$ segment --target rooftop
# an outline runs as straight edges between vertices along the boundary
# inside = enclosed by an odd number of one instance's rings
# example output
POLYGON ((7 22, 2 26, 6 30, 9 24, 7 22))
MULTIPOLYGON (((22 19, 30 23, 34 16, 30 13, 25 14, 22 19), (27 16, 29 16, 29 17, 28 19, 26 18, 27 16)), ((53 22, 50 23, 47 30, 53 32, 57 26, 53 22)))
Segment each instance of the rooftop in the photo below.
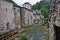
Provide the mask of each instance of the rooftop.
POLYGON ((22 5, 27 4, 29 4, 32 5, 28 2, 26 2, 22 5))

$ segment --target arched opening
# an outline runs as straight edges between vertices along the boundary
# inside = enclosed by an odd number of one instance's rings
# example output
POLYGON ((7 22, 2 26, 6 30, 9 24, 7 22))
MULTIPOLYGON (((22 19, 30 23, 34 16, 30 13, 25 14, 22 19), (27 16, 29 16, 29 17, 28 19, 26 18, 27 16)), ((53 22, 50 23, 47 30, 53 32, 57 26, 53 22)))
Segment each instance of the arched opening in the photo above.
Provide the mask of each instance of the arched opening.
POLYGON ((5 24, 7 25, 7 30, 8 30, 10 26, 9 27, 9 23, 5 24))

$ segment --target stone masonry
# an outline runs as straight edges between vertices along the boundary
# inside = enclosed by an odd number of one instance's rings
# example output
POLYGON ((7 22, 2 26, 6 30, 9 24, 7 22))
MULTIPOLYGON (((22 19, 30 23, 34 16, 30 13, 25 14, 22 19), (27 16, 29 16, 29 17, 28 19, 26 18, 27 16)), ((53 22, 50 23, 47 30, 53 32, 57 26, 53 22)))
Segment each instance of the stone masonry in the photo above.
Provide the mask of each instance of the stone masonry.
POLYGON ((11 2, 3 1, 4 0, 0 1, 0 16, 1 14, 0 19, 0 32, 3 31, 1 32, 6 32, 7 29, 7 31, 15 28, 14 18, 14 14, 13 5, 11 2))

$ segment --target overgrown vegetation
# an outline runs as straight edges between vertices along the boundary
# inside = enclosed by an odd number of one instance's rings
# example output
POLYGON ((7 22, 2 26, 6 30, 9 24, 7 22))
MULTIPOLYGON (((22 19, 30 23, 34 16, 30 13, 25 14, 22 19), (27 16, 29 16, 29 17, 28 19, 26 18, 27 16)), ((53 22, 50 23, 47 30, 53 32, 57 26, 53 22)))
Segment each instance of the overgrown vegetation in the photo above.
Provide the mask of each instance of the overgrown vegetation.
POLYGON ((33 32, 38 26, 39 25, 41 24, 36 24, 34 25, 33 25, 27 28, 26 29, 24 32, 20 33, 21 36, 22 34, 27 36, 28 34, 33 32))
MULTIPOLYGON (((43 30, 40 30, 43 32, 41 33, 47 32, 46 29, 46 27, 44 23, 39 23, 41 24, 36 24, 31 26, 27 28, 26 29, 24 32, 20 33, 20 40, 27 40, 29 38, 27 38, 30 33, 34 32, 34 30, 38 27, 43 30)), ((45 40, 49 40, 49 35, 47 34, 48 35, 44 35, 46 36, 45 40)))
POLYGON ((49 38, 49 34, 47 29, 48 29, 45 25, 45 23, 43 23, 39 26, 42 26, 39 28, 43 30, 40 30, 43 32, 41 33, 47 32, 47 35, 46 33, 45 37, 46 35, 45 40, 51 40, 49 38))
POLYGON ((45 40, 51 40, 49 38, 49 34, 47 34, 45 40))
POLYGON ((21 35, 20 38, 20 40, 28 40, 26 35, 21 35))
POLYGON ((27 40, 27 38, 30 32, 31 34, 35 29, 41 25, 42 24, 36 24, 34 25, 33 25, 28 28, 26 28, 26 30, 24 32, 20 33, 20 40, 27 40))
POLYGON ((48 18, 49 12, 48 13, 49 9, 49 4, 44 2, 44 0, 43 0, 39 2, 38 2, 32 6, 32 10, 41 10, 41 11, 45 18, 48 18))

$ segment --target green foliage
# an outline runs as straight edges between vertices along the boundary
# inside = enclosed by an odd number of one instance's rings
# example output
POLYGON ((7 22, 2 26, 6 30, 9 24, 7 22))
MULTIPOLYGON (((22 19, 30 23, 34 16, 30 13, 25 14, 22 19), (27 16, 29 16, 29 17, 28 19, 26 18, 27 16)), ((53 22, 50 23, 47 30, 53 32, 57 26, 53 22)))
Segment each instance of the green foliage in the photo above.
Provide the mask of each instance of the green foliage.
POLYGON ((47 9, 43 7, 42 6, 41 11, 45 18, 49 17, 48 16, 48 9, 47 9))
POLYGON ((49 39, 49 35, 48 33, 45 39, 46 40, 51 40, 49 39))
POLYGON ((27 35, 21 35, 20 38, 20 40, 28 40, 26 36, 27 35))
POLYGON ((39 2, 38 2, 32 6, 32 10, 41 10, 41 11, 45 18, 48 18, 49 12, 48 13, 49 7, 48 3, 45 3, 44 0, 39 2))

